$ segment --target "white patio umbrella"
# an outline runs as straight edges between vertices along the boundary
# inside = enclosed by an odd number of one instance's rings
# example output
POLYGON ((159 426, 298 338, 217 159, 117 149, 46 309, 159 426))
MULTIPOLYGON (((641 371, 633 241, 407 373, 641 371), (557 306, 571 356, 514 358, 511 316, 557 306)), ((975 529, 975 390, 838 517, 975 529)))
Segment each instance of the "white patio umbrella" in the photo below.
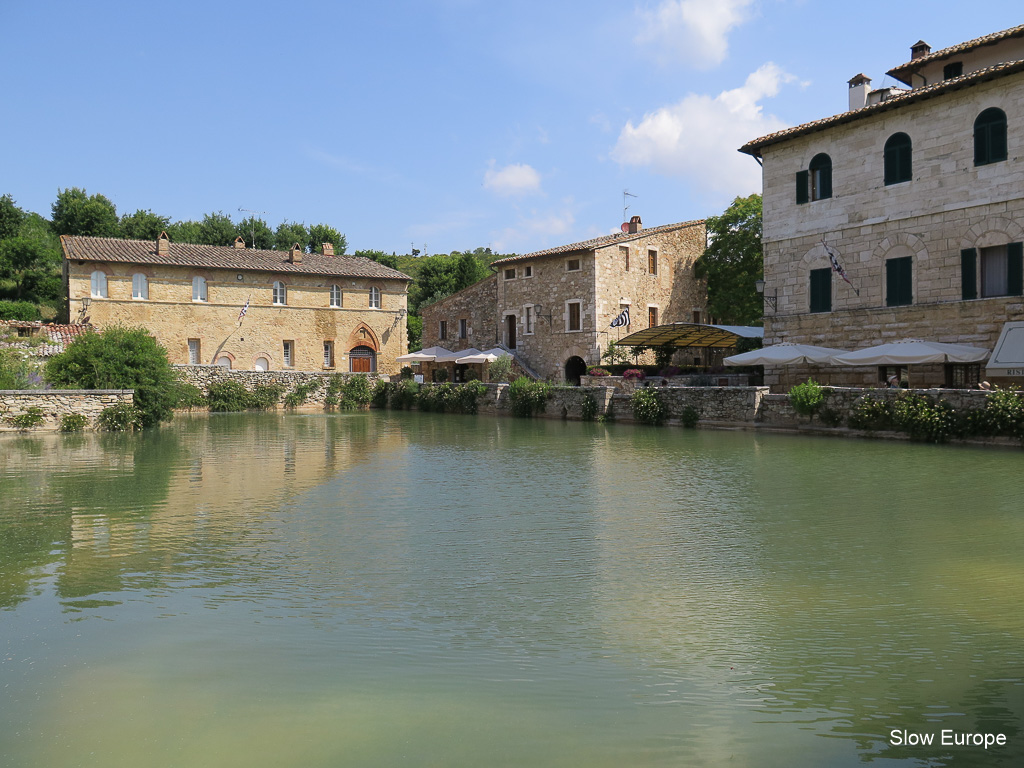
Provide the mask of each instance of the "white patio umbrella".
POLYGON ((488 363, 496 361, 499 357, 510 354, 507 351, 499 347, 490 349, 474 355, 470 355, 458 358, 455 362, 460 364, 483 363, 488 363))
POLYGON ((986 349, 959 344, 934 342, 912 339, 906 339, 832 356, 833 365, 906 365, 936 363, 970 363, 983 361, 989 357, 990 351, 986 349))
POLYGON ((786 365, 816 363, 829 363, 835 355, 846 354, 844 350, 787 342, 781 343, 724 358, 725 365, 735 366, 758 365, 786 365))
POLYGON ((480 349, 472 348, 453 352, 448 352, 445 354, 438 354, 434 360, 435 363, 450 362, 458 362, 461 357, 476 355, 481 353, 480 349))
POLYGON ((409 353, 397 357, 395 361, 402 362, 430 362, 435 361, 436 357, 443 355, 449 355, 453 353, 449 350, 440 346, 435 346, 416 352, 409 353))

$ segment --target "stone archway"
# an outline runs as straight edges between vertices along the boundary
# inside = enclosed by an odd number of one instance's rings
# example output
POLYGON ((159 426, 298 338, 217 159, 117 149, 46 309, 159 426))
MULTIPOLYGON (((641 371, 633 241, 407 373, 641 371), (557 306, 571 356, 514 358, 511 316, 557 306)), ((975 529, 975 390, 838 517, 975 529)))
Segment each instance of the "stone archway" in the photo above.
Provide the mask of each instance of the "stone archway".
POLYGON ((580 356, 574 355, 567 359, 564 366, 564 374, 566 383, 572 386, 579 386, 581 376, 586 374, 587 369, 587 365, 584 359, 580 356))

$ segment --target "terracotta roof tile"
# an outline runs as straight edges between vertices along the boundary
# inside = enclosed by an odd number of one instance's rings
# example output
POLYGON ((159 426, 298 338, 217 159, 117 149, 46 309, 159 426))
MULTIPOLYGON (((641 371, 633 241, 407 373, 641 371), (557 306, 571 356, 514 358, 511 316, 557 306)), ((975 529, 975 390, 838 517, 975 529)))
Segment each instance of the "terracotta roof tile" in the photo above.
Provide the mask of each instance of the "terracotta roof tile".
POLYGON ((910 75, 924 64, 937 60, 961 54, 982 46, 994 44, 1005 39, 1024 36, 1024 25, 1023 25, 987 35, 930 53, 895 67, 886 73, 907 85, 911 85, 910 75))
POLYGON ((79 336, 93 329, 90 324, 46 324, 39 321, 0 321, 0 329, 5 327, 13 329, 24 328, 31 328, 39 331, 38 335, 34 335, 34 342, 27 337, 22 340, 16 339, 0 345, 6 348, 27 350, 31 355, 42 357, 49 357, 63 352, 72 341, 79 336), (41 337, 46 340, 42 343, 36 341, 41 337))
POLYGON ((69 260, 127 263, 270 272, 285 274, 304 274, 400 280, 412 280, 409 276, 366 258, 315 254, 303 254, 301 263, 288 262, 288 252, 273 250, 251 250, 232 247, 169 243, 168 255, 157 255, 155 241, 140 241, 63 235, 61 241, 65 256, 69 260))
POLYGON ((492 265, 500 265, 540 257, 591 250, 609 245, 623 243, 650 235, 704 224, 703 220, 690 221, 643 229, 635 233, 617 233, 600 237, 585 241, 559 246, 544 250, 521 255, 511 256, 492 262, 492 265))
POLYGON ((972 86, 990 80, 1024 72, 1024 60, 1001 63, 925 87, 905 91, 886 100, 860 109, 839 114, 779 131, 751 141, 741 147, 737 150, 760 158, 762 148, 796 137, 812 133, 836 125, 851 122, 906 105, 938 96, 942 94, 972 86))

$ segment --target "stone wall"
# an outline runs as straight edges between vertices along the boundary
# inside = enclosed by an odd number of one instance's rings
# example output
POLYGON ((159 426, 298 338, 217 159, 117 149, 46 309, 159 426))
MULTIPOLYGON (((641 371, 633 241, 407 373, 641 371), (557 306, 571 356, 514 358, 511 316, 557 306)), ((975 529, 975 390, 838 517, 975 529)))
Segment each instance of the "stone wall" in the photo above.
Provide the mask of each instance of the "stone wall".
POLYGON ((494 347, 500 341, 496 317, 496 274, 481 281, 435 303, 421 307, 420 311, 423 322, 422 347, 440 346, 455 351, 473 347, 483 351, 494 347), (467 338, 460 338, 460 320, 465 320, 467 328, 467 338), (445 336, 441 336, 441 321, 446 323, 445 336))
MULTIPOLYGON (((318 390, 310 394, 307 401, 308 405, 323 405, 329 379, 336 374, 329 372, 303 371, 246 371, 232 370, 212 365, 200 365, 196 366, 174 366, 183 382, 198 387, 204 394, 208 393, 210 384, 222 381, 235 381, 251 391, 257 386, 278 385, 283 386, 285 394, 294 390, 297 386, 317 380, 323 382, 318 390)), ((363 374, 373 383, 379 377, 373 374, 363 374)), ((346 377, 354 376, 360 374, 339 374, 346 377)))
POLYGON ((24 414, 31 408, 39 408, 43 411, 44 422, 34 429, 51 431, 59 429, 61 420, 65 415, 80 414, 86 417, 89 428, 95 428, 100 412, 104 409, 121 402, 133 403, 134 394, 133 390, 0 390, 0 431, 18 431, 6 421, 6 417, 24 414))

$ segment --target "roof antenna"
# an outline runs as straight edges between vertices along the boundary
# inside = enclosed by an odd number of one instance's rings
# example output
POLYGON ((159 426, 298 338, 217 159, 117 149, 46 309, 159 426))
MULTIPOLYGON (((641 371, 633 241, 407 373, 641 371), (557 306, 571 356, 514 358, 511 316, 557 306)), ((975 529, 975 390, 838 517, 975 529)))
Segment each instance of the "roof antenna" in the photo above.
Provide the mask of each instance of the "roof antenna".
POLYGON ((627 216, 627 212, 630 206, 627 203, 627 197, 631 197, 636 198, 638 196, 629 192, 628 189, 624 189, 622 193, 623 195, 623 221, 628 221, 627 216))
MULTIPOLYGON (((251 231, 251 249, 256 251, 255 244, 255 236, 254 232, 255 216, 253 215, 250 217, 251 231)), ((249 209, 245 209, 240 207, 238 209, 239 212, 248 212, 252 214, 268 215, 268 213, 264 211, 257 211, 249 209)))

